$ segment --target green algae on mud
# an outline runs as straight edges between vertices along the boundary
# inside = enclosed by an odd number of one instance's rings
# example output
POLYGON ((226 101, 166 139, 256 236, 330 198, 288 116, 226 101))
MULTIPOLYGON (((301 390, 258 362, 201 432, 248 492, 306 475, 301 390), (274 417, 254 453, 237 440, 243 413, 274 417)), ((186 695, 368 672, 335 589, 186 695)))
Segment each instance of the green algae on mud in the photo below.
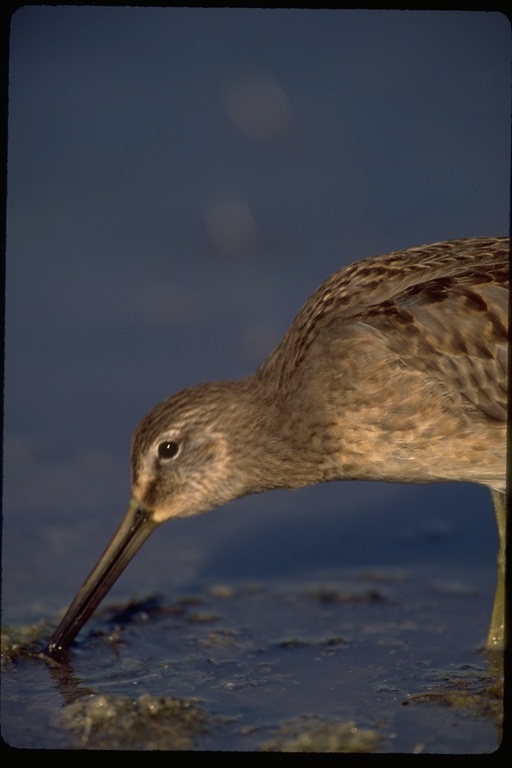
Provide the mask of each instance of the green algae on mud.
POLYGON ((38 623, 21 626, 8 626, 2 627, 1 634, 1 661, 2 667, 13 662, 18 658, 32 656, 37 658, 40 654, 38 649, 51 630, 51 626, 45 619, 41 619, 38 623))
POLYGON ((358 728, 354 721, 338 722, 329 722, 317 717, 304 716, 286 722, 281 725, 272 739, 262 745, 262 751, 267 752, 343 753, 363 753, 374 752, 383 738, 381 734, 371 729, 358 728))
POLYGON ((61 726, 75 734, 80 747, 98 749, 175 750, 190 750, 195 746, 194 737, 209 730, 209 725, 215 718, 209 715, 196 703, 167 696, 156 697, 147 693, 141 695, 135 700, 127 696, 118 696, 102 694, 92 694, 65 706, 62 710, 59 718, 61 726))
POLYGON ((439 704, 470 712, 474 716, 491 718, 501 727, 503 715, 504 679, 502 673, 497 672, 497 676, 493 676, 471 665, 465 664, 458 670, 442 670, 432 671, 425 682, 429 690, 410 694, 405 703, 439 704))

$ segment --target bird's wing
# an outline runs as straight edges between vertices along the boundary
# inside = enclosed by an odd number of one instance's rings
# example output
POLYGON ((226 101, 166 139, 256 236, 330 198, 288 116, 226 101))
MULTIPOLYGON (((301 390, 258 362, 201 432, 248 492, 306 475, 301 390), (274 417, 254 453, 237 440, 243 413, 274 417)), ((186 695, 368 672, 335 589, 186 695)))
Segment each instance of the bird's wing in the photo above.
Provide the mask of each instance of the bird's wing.
POLYGON ((436 278, 400 292, 391 299, 369 308, 353 319, 354 323, 362 322, 378 331, 388 348, 411 369, 420 371, 440 381, 450 390, 459 392, 467 401, 491 418, 501 421, 506 420, 508 331, 508 283, 504 278, 507 265, 502 263, 489 280, 489 273, 467 272, 449 277, 436 278))
MULTIPOLYGON (((305 369, 320 347, 336 355, 345 353, 350 357, 350 338, 366 330, 376 342, 376 335, 384 345, 410 369, 427 373, 464 397, 484 414, 499 420, 506 419, 508 288, 509 238, 469 238, 438 243, 367 259, 344 267, 326 280, 305 303, 281 343, 259 370, 259 375, 277 382, 278 388, 289 385, 301 369, 305 369)), ((350 359, 343 361, 350 368, 350 359)))

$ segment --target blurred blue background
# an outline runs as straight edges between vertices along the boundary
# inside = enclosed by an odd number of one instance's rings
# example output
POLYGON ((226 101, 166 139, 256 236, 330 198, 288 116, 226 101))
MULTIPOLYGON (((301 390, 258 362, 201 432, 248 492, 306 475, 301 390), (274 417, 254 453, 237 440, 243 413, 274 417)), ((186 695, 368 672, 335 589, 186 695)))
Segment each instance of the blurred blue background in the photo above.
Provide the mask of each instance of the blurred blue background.
MULTIPOLYGON (((129 442, 136 422, 156 402, 194 382, 245 376, 273 349, 308 295, 331 273, 351 260, 449 238, 509 233, 510 133, 510 28, 506 16, 490 12, 43 7, 18 9, 12 20, 10 47, 6 290, 6 366, 4 415, 3 582, 4 621, 50 618, 68 603, 116 527, 129 498, 129 442)), ((201 518, 164 525, 146 545, 115 588, 127 594, 184 589, 200 579, 264 577, 346 565, 448 566, 453 562, 487 566, 491 587, 497 536, 488 491, 472 486, 411 486, 347 483, 248 498, 201 518)))

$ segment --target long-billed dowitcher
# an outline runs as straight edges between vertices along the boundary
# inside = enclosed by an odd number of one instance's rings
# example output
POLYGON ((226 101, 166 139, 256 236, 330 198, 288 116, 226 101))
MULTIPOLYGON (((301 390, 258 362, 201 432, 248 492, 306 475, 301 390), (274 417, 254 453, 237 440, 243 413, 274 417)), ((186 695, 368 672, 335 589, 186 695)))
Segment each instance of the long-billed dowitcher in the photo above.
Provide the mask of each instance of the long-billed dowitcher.
POLYGON ((152 409, 137 426, 132 443, 132 499, 121 525, 55 631, 46 650, 51 656, 61 656, 144 541, 158 525, 171 518, 194 515, 248 494, 279 488, 290 489, 332 480, 357 479, 410 482, 469 481, 490 486, 495 504, 500 538, 498 585, 487 644, 489 648, 501 648, 504 634, 504 591, 508 280, 508 238, 473 238, 453 240, 379 256, 349 265, 330 276, 306 302, 278 347, 254 374, 241 380, 196 385, 178 393, 152 409))

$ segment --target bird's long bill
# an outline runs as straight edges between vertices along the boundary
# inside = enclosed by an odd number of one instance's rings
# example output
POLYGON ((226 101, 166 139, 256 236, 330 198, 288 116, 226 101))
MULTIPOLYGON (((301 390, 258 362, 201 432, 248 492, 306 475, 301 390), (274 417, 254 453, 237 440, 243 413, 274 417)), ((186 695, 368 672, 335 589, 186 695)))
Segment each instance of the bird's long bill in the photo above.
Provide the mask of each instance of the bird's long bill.
POLYGON ((98 562, 82 586, 50 640, 45 650, 47 654, 57 659, 64 657, 70 644, 144 542, 158 525, 149 512, 141 508, 132 500, 120 525, 98 562))

